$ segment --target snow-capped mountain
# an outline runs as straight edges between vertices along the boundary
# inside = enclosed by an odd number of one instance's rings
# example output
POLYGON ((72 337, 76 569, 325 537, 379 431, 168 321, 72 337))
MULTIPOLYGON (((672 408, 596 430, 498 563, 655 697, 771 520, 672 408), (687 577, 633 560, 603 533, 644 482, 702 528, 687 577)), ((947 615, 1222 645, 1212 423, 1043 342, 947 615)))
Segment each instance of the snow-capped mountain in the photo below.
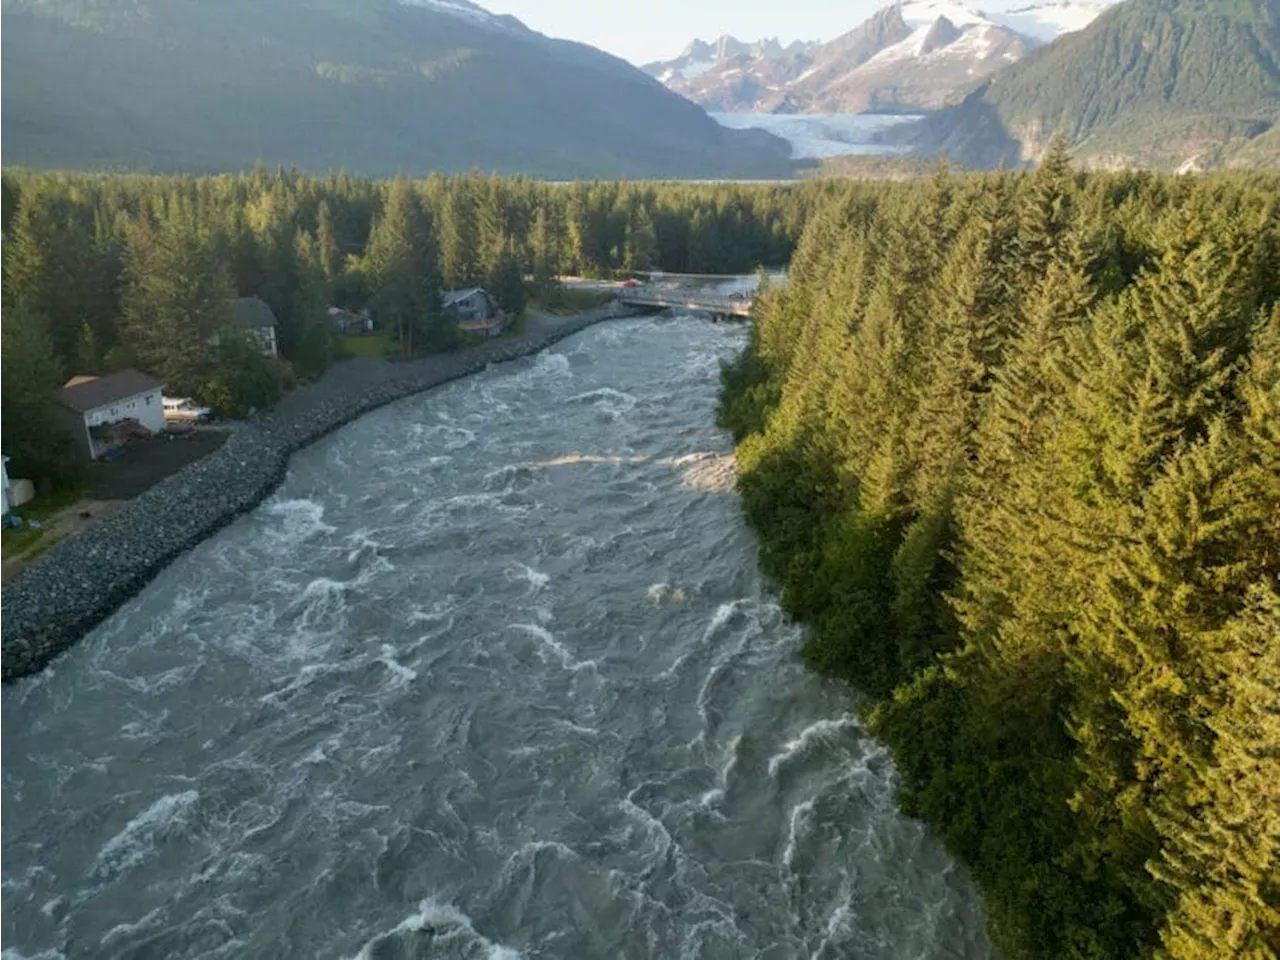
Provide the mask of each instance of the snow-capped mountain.
POLYGON ((776 39, 749 45, 725 36, 713 45, 696 40, 679 57, 642 68, 668 86, 712 111, 835 113, 936 109, 952 102, 977 81, 1015 62, 1036 46, 1070 30, 1082 29, 1115 0, 1048 0, 1039 4, 1021 0, 994 0, 1001 9, 992 13, 962 0, 899 0, 847 33, 827 43, 797 43, 784 48, 776 39))
POLYGON ((1050 42, 1062 34, 1081 30, 1088 26, 1104 11, 1115 4, 1118 0, 1054 0, 1040 3, 1019 3, 1015 1, 1008 10, 990 12, 990 18, 1009 28, 1043 42, 1050 42))
POLYGON ((673 90, 708 107, 731 110, 781 91, 809 66, 811 52, 818 44, 796 41, 784 47, 775 37, 748 44, 725 34, 713 43, 695 40, 675 59, 648 64, 643 69, 673 90))

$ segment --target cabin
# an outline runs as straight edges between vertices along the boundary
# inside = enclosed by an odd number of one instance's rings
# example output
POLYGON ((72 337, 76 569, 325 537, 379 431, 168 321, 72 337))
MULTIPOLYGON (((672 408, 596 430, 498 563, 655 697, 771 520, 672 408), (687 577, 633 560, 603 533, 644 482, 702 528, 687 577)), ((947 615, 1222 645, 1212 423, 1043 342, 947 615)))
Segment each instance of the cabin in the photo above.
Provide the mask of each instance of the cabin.
POLYGON ((367 310, 355 312, 334 306, 329 308, 328 313, 334 331, 339 334, 351 336, 369 334, 373 332, 373 322, 367 310))
POLYGON ((464 333, 481 336, 497 336, 505 330, 508 324, 508 317, 498 309, 496 302, 483 288, 471 288, 462 290, 446 291, 442 294, 442 302, 445 310, 453 316, 459 330, 464 333))
MULTIPOLYGON (((272 357, 278 356, 277 330, 277 320, 270 306, 257 296, 237 298, 231 301, 231 316, 230 329, 243 336, 246 341, 257 347, 262 354, 272 357)), ((216 333, 206 342, 213 347, 217 347, 221 340, 221 333, 216 333)))
POLYGON ((58 399, 66 411, 76 438, 89 458, 95 460, 118 448, 130 439, 148 437, 166 430, 162 393, 164 384, 150 376, 131 369, 102 377, 78 376, 68 381, 58 392, 58 399))

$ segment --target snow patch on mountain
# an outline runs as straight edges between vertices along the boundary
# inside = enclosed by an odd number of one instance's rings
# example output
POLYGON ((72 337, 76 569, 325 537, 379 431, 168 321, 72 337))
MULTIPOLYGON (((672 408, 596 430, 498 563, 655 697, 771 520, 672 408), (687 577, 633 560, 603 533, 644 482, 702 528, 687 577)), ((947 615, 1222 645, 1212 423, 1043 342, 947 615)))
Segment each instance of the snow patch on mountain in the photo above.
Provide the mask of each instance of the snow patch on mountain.
POLYGON ((1050 42, 1063 34, 1084 29, 1119 0, 1049 0, 1049 2, 1028 5, 1023 3, 1006 10, 989 14, 990 19, 1022 34, 1043 42, 1050 42))
POLYGON ((941 18, 945 18, 957 27, 965 27, 989 22, 981 12, 949 0, 915 0, 901 5, 901 15, 906 24, 913 28, 928 28, 941 18))
POLYGON ((499 30, 509 30, 515 21, 509 17, 498 17, 478 5, 467 0, 397 0, 401 5, 431 10, 447 14, 487 28, 499 30))

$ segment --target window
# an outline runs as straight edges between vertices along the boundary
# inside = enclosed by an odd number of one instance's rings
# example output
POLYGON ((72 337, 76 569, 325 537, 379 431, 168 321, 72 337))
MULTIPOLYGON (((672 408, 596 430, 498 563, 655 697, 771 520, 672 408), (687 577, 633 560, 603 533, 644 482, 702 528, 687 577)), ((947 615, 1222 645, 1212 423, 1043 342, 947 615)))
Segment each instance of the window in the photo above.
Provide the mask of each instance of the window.
POLYGON ((151 406, 153 403, 154 396, 149 394, 145 397, 145 402, 147 406, 151 406))

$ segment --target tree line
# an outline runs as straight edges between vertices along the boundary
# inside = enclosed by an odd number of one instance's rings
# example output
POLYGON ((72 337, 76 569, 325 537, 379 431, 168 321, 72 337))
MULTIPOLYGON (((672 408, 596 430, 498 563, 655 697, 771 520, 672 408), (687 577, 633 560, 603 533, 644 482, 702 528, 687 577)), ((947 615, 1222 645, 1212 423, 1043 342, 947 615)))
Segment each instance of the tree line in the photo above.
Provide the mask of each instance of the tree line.
POLYGON ((896 755, 902 809, 929 822, 982 888, 992 940, 1008 958, 1272 958, 1280 953, 1280 176, 1259 174, 1205 178, 1074 173, 1060 144, 1034 174, 938 175, 915 184, 851 184, 815 208, 792 264, 790 286, 763 294, 750 348, 724 371, 721 420, 737 437, 745 512, 760 534, 762 565, 781 584, 788 609, 811 624, 805 657, 873 695, 865 717, 896 755))
POLYGON ((2 183, 4 449, 21 475, 58 480, 74 476, 77 461, 52 393, 66 378, 137 367, 162 379, 171 395, 192 395, 232 415, 267 405, 296 380, 319 377, 338 352, 326 308, 369 309, 403 356, 454 348, 460 336, 441 308, 441 289, 484 285, 504 308, 518 315, 529 292, 553 299, 559 274, 607 276, 620 271, 739 272, 787 262, 820 186, 689 185, 598 182, 559 185, 478 175, 386 182, 339 174, 323 178, 260 169, 248 174, 199 178, 5 172, 2 183), (261 356, 240 337, 219 335, 232 325, 231 301, 238 296, 260 296, 276 315, 280 362, 261 356))

